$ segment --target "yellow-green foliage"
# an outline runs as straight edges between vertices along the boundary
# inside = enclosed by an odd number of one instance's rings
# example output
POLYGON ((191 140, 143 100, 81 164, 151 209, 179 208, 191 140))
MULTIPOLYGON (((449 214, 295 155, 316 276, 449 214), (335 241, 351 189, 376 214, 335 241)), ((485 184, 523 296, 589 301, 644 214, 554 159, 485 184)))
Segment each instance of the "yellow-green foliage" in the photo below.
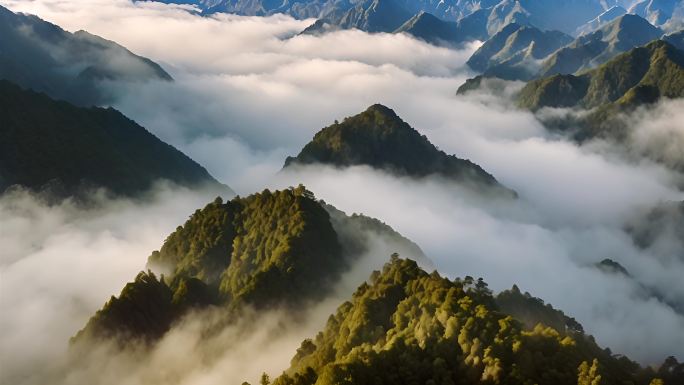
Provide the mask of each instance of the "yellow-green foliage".
MULTIPOLYGON (((273 382, 278 385, 331 384, 560 384, 576 385, 578 381, 578 367, 585 361, 595 360, 606 367, 606 376, 614 383, 632 380, 634 367, 619 362, 597 346, 589 336, 570 330, 561 332, 541 324, 527 332, 516 319, 499 311, 487 286, 482 280, 475 281, 469 277, 452 281, 436 273, 428 274, 411 261, 395 257, 379 272, 373 273, 370 282, 360 286, 350 301, 343 304, 329 319, 325 328, 314 339, 304 341, 291 363, 291 368, 273 382)), ((598 368, 590 372, 595 378, 598 368)))
POLYGON ((94 316, 80 335, 109 335, 120 334, 153 339, 162 335, 177 317, 189 308, 214 304, 238 310, 242 304, 247 303, 258 308, 272 304, 291 305, 324 296, 332 288, 331 284, 348 264, 343 258, 340 245, 327 212, 314 198, 313 194, 301 186, 274 192, 268 190, 243 198, 238 197, 224 204, 219 198, 202 209, 195 212, 186 223, 169 236, 160 250, 152 253, 149 260, 151 266, 163 268, 172 273, 160 281, 152 274, 141 273, 135 281, 127 285, 118 298, 113 298, 94 316))

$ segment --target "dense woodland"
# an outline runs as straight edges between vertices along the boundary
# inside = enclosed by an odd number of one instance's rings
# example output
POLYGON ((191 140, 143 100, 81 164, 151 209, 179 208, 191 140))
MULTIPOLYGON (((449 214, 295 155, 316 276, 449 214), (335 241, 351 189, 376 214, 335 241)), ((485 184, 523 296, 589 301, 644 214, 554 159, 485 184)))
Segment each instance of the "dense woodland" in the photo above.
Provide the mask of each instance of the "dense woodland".
POLYGON ((319 131, 311 142, 307 143, 296 157, 288 157, 285 163, 285 167, 318 163, 342 167, 364 165, 402 175, 414 177, 439 176, 473 186, 483 188, 488 188, 510 195, 516 195, 498 183, 495 178, 473 162, 448 155, 436 147, 426 138, 404 121, 392 110, 377 103, 361 113, 338 122, 319 131))
MULTIPOLYGON (((302 343, 286 372, 273 380, 274 384, 579 384, 678 384, 684 367, 671 357, 659 371, 642 367, 625 357, 598 346, 577 321, 515 286, 495 296, 484 281, 467 276, 453 280, 423 270, 412 260, 400 258, 395 254, 382 270, 376 272, 332 315, 321 333, 302 343)), ((360 216, 348 216, 315 200, 311 192, 301 186, 280 191, 268 191, 225 202, 219 199, 196 211, 185 224, 169 235, 161 248, 149 257, 149 266, 168 273, 163 276, 142 272, 116 297, 112 297, 73 340, 74 344, 95 339, 113 339, 122 343, 132 340, 142 340, 152 344, 166 333, 188 310, 215 307, 229 309, 227 323, 247 305, 261 309, 284 305, 295 311, 330 292, 335 282, 351 262, 349 252, 360 252, 359 247, 346 248, 341 242, 362 243, 347 232, 339 236, 332 222, 356 221, 361 228, 383 229, 383 223, 360 216)), ((387 234, 396 234, 389 228, 387 234)))
POLYGON ((449 280, 434 272, 430 274, 422 270, 412 261, 394 257, 380 272, 374 272, 368 282, 361 285, 350 300, 341 305, 318 335, 303 342, 292 360, 290 369, 274 380, 273 384, 301 385, 308 384, 575 384, 581 385, 616 384, 677 384, 681 377, 682 366, 670 358, 659 373, 641 367, 624 356, 613 356, 609 349, 601 349, 590 336, 584 334, 579 324, 527 295, 521 295, 517 288, 494 297, 484 281, 471 278, 449 280), (512 307, 516 313, 525 312, 528 319, 536 317, 540 320, 531 328, 506 312, 512 307), (557 329, 543 322, 554 324, 557 329))
POLYGON ((93 188, 104 188, 117 195, 137 195, 149 189, 157 181, 166 180, 182 186, 205 186, 230 193, 230 189, 218 183, 204 168, 170 145, 166 144, 145 129, 112 108, 78 107, 66 102, 53 100, 44 94, 25 90, 5 80, 0 80, 0 182, 0 192, 16 184, 35 191, 47 190, 57 196, 77 195, 93 188))
POLYGON ((343 257, 342 249, 327 212, 304 187, 272 192, 268 190, 243 198, 237 197, 225 203, 219 198, 202 209, 195 212, 185 224, 169 235, 159 251, 154 251, 149 258, 149 267, 170 272, 161 278, 150 272, 142 272, 123 289, 119 297, 112 297, 75 338, 120 336, 124 339, 135 338, 154 340, 161 336, 191 306, 198 307, 219 304, 237 312, 245 305, 261 308, 271 305, 294 305, 321 298, 332 289, 332 285, 350 262, 343 257))

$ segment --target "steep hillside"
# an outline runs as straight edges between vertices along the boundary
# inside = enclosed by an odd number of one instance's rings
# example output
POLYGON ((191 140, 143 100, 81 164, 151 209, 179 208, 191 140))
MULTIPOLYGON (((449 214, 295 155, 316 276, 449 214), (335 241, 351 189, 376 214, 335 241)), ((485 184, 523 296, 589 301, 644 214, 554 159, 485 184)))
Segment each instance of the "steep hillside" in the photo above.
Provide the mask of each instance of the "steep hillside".
MULTIPOLYGON (((298 0, 286 2, 272 2, 261 0, 161 0, 166 3, 183 3, 196 5, 206 13, 224 12, 245 15, 265 16, 280 13, 288 14, 298 19, 315 18, 325 18, 333 14, 343 14, 366 0, 298 0)), ((429 0, 396 0, 397 5, 405 9, 412 15, 423 11, 434 15, 444 20, 456 21, 477 11, 485 8, 489 8, 497 4, 501 0, 448 0, 437 2, 429 0)))
POLYGON ((682 30, 663 36, 662 40, 663 40, 669 43, 680 50, 684 51, 684 30, 682 30))
POLYGON ((681 0, 642 0, 637 2, 629 8, 629 12, 643 17, 653 24, 658 26, 666 24, 675 15, 675 11, 678 6, 683 7, 681 0))
POLYGON ((66 102, 55 101, 43 94, 25 90, 6 81, 0 80, 0 162, 0 193, 12 185, 20 185, 35 191, 45 190, 58 196, 78 195, 88 188, 105 188, 116 194, 135 195, 149 189, 157 180, 167 180, 182 186, 202 186, 213 187, 231 193, 227 187, 221 185, 201 166, 173 147, 163 142, 149 132, 114 109, 76 107, 66 102))
POLYGON ((0 79, 4 79, 28 88, 44 92, 54 98, 65 100, 81 105, 97 105, 108 101, 108 97, 98 84, 103 80, 134 81, 159 80, 168 81, 173 79, 159 65, 146 58, 135 55, 120 45, 80 30, 73 34, 63 30, 57 26, 30 15, 16 14, 0 6, 0 79))
POLYGON ((684 96, 684 52, 661 40, 657 40, 642 47, 636 48, 613 59, 598 68, 579 75, 557 75, 529 82, 518 95, 519 104, 523 107, 535 110, 542 107, 572 107, 577 106, 587 108, 602 107, 601 113, 608 113, 616 108, 624 108, 646 103, 651 103, 661 97, 674 98, 684 96))
POLYGON ((316 201, 313 194, 301 186, 276 192, 268 190, 242 198, 238 197, 224 203, 220 198, 197 211, 181 226, 168 236, 160 249, 149 256, 148 267, 165 274, 162 279, 150 272, 141 272, 134 281, 126 285, 118 297, 112 297, 74 338, 75 343, 84 340, 115 338, 121 341, 140 339, 153 342, 169 330, 172 324, 189 310, 211 306, 221 306, 236 315, 247 306, 258 310, 271 306, 282 306, 294 309, 309 302, 321 299, 335 287, 341 274, 349 268, 354 260, 372 248, 370 237, 379 237, 385 241, 388 249, 415 252, 417 257, 429 266, 428 261, 417 246, 378 220, 357 215, 349 216, 331 206, 316 201))
POLYGON ((425 12, 420 12, 407 21, 394 32, 397 33, 406 33, 435 45, 452 44, 457 44, 464 41, 468 36, 462 36, 459 30, 458 23, 454 22, 444 21, 432 15, 425 12))
POLYGON ((557 1, 535 0, 503 0, 493 7, 488 18, 488 29, 491 36, 512 22, 534 26, 542 30, 558 30, 571 35, 581 25, 594 18, 605 11, 604 6, 600 0, 561 0, 557 1))
POLYGON ((307 28, 303 33, 310 34, 321 34, 332 30, 347 29, 357 29, 368 32, 392 32, 401 27, 405 22, 411 18, 412 14, 404 8, 395 0, 368 0, 351 8, 347 11, 342 13, 335 12, 328 15, 307 28))
POLYGON ((446 154, 438 149, 426 138, 398 117, 395 112, 384 106, 376 104, 359 114, 348 118, 323 129, 316 134, 311 142, 305 145, 297 157, 288 157, 284 167, 321 163, 341 167, 364 165, 402 175, 421 177, 436 175, 476 187, 490 187, 512 194, 497 182, 495 178, 474 163, 446 154))
POLYGON ((625 357, 614 357, 575 327, 559 331, 540 322, 529 331, 516 319, 498 308, 497 303, 484 281, 470 278, 450 280, 435 272, 428 274, 411 261, 395 257, 379 272, 375 272, 367 283, 363 283, 349 301, 343 303, 329 319, 324 329, 313 338, 305 340, 292 359, 290 368, 274 381, 273 385, 378 384, 539 384, 543 385, 612 384, 624 383, 647 384, 651 376, 625 357))
POLYGON ((579 27, 576 31, 576 35, 583 35, 591 33, 617 18, 622 16, 626 14, 627 10, 617 4, 599 15, 595 18, 583 25, 579 27))
POLYGON ((471 68, 482 73, 486 76, 493 76, 508 80, 530 80, 539 70, 538 61, 545 58, 558 49, 572 41, 571 37, 561 32, 555 31, 549 31, 543 32, 536 28, 513 23, 503 28, 483 44, 471 57, 467 63, 471 68))
POLYGON ((659 38, 663 35, 659 28, 655 27, 639 16, 628 14, 617 18, 594 32, 579 37, 575 41, 559 50, 545 60, 539 73, 540 78, 558 74, 573 74, 583 70, 594 68, 620 54, 659 38))

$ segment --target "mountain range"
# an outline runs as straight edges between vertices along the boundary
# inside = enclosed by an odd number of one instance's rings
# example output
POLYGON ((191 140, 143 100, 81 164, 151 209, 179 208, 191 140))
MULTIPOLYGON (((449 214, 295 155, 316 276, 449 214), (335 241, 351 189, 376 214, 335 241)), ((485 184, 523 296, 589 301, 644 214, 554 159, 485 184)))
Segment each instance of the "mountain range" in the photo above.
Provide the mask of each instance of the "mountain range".
POLYGON ((70 33, 57 26, 32 15, 14 13, 0 5, 0 79, 8 80, 21 86, 43 92, 56 99, 66 100, 84 106, 99 105, 109 101, 110 97, 100 84, 104 81, 172 81, 171 76, 156 63, 146 58, 134 54, 120 45, 84 31, 70 33))
POLYGON ((511 23, 495 34, 482 45, 470 58, 467 63, 470 67, 488 77, 496 77, 508 80, 529 80, 537 75, 539 68, 539 61, 545 58, 555 51, 574 40, 570 36, 558 31, 542 31, 534 27, 511 23))
POLYGON ((575 33, 577 35, 582 35, 587 34, 593 32, 608 23, 619 17, 624 15, 628 13, 626 9, 619 5, 615 5, 602 13, 595 18, 586 23, 578 28, 575 33))
MULTIPOLYGON (((494 295, 485 282, 468 276, 451 280, 423 270, 413 261, 394 254, 381 271, 369 272, 370 279, 360 285, 349 301, 342 303, 315 338, 306 339, 295 353, 290 366, 273 384, 326 384, 463 383, 474 384, 507 383, 569 384, 620 383, 646 384, 659 374, 599 347, 575 320, 517 288, 494 295)), ((167 274, 160 277, 151 272, 142 272, 124 288, 118 297, 112 297, 72 340, 72 351, 79 352, 84 343, 105 340, 119 341, 123 349, 131 341, 144 341, 153 345, 186 314, 209 308, 223 308, 226 325, 249 306, 258 312, 275 305, 295 311, 308 302, 319 300, 329 293, 356 257, 345 251, 358 249, 344 244, 360 240, 339 236, 340 229, 322 203, 302 185, 296 188, 263 192, 225 202, 218 198, 193 214, 187 222, 168 237, 160 249, 149 256, 148 265, 167 274)), ((667 385, 675 385, 678 378, 665 369, 661 376, 667 385)), ((681 371, 679 362, 670 360, 663 366, 681 371)), ((211 338, 213 331, 207 330, 204 338, 211 338)))
POLYGON ((438 149, 426 138, 399 117, 392 109, 379 104, 371 106, 363 112, 320 130, 309 143, 305 145, 296 157, 287 157, 284 168, 313 164, 323 164, 341 167, 364 165, 383 170, 402 176, 421 178, 431 176, 439 176, 471 187, 499 192, 512 196, 516 195, 497 182, 495 178, 475 163, 449 155, 438 149))
POLYGON ((676 98, 684 96, 684 52, 662 40, 656 40, 642 47, 635 48, 618 56, 595 69, 576 75, 556 75, 529 82, 519 93, 518 102, 520 106, 534 110, 544 107, 579 107, 596 110, 583 119, 577 138, 583 139, 599 136, 618 138, 623 136, 624 125, 612 120, 619 112, 630 110, 637 106, 654 102, 662 98, 676 98))
POLYGON ((5 80, 0 80, 0 163, 0 194, 9 187, 16 185, 59 198, 82 195, 90 189, 103 188, 117 195, 135 196, 146 191, 157 181, 164 180, 186 187, 209 187, 218 192, 232 193, 229 188, 220 184, 201 166, 173 147, 163 142, 145 129, 112 108, 80 107, 61 101, 54 100, 44 94, 24 89, 5 80))
POLYGON ((628 14, 619 17, 600 28, 594 32, 581 36, 571 43, 554 53, 544 61, 538 76, 543 77, 558 74, 572 74, 589 69, 594 68, 619 54, 636 47, 641 46, 659 38, 663 35, 663 31, 651 24, 640 16, 628 14))
MULTIPOLYGON (((272 385, 397 384, 682 385, 684 366, 671 356, 658 369, 643 366, 598 344, 577 320, 516 286, 495 294, 482 278, 440 276, 419 246, 376 218, 346 213, 321 200, 302 185, 281 190, 267 190, 225 201, 221 197, 196 210, 148 256, 146 267, 97 310, 72 340, 72 354, 81 355, 98 342, 114 341, 122 351, 133 345, 141 355, 188 316, 215 309, 223 327, 249 312, 257 318, 268 310, 281 309, 296 325, 304 308, 330 297, 364 256, 388 261, 379 271, 362 271, 369 278, 345 298, 318 332, 302 342, 285 371, 274 379, 272 385)), ((478 88, 489 78, 528 81, 515 98, 518 107, 536 112, 544 108, 587 109, 572 125, 577 141, 599 137, 624 140, 624 125, 617 120, 618 115, 666 98, 684 98, 684 30, 664 35, 665 25, 677 17, 678 1, 644 0, 626 10, 611 1, 585 0, 444 0, 322 0, 283 2, 260 0, 180 0, 168 2, 198 5, 205 13, 228 12, 251 15, 289 14, 299 18, 316 17, 317 21, 302 33, 315 34, 354 28, 370 32, 407 33, 433 44, 455 45, 474 40, 485 41, 467 63, 482 75, 461 86, 459 94, 478 88)), ((101 108, 108 96, 102 84, 108 81, 172 81, 171 76, 155 63, 111 42, 83 31, 71 33, 35 17, 0 9, 0 194, 15 186, 63 197, 79 196, 99 187, 122 196, 139 196, 161 179, 187 188, 208 187, 219 193, 234 194, 198 164, 113 108, 101 108)), ((476 163, 442 151, 388 107, 374 103, 363 112, 320 129, 298 154, 285 160, 283 171, 319 165, 341 168, 364 166, 396 176, 420 179, 437 177, 474 190, 512 198, 517 196, 476 163)), ((646 250, 657 244, 666 228, 681 231, 684 202, 660 205, 624 227, 636 247, 646 250)), ((589 266, 598 273, 631 276, 621 264, 610 258, 589 266)), ((675 312, 684 308, 654 291, 647 296, 669 304, 675 312)), ((221 331, 208 328, 198 340, 201 345, 221 331)))
MULTIPOLYGON (((167 3, 193 4, 206 14, 221 12, 260 16, 284 13, 300 19, 313 18, 318 19, 301 33, 318 35, 343 29, 359 29, 367 32, 406 33, 433 44, 452 46, 478 40, 483 41, 492 38, 511 24, 515 24, 537 29, 542 33, 557 31, 570 35, 593 35, 575 43, 575 48, 587 49, 579 66, 602 53, 595 51, 600 50, 612 55, 645 43, 658 37, 644 34, 644 30, 635 30, 633 37, 642 41, 629 47, 621 46, 616 50, 614 46, 599 48, 601 44, 597 40, 605 40, 601 33, 594 33, 616 19, 627 14, 638 15, 657 26, 666 26, 670 31, 679 28, 677 20, 684 11, 680 0, 641 1, 627 10, 619 0, 565 0, 559 1, 529 0, 450 0, 437 2, 425 0, 303 0, 291 2, 251 1, 201 0, 190 1, 166 0, 167 3)), ((537 47, 531 56, 521 50, 516 61, 493 70, 488 76, 506 76, 510 78, 529 79, 540 63, 535 63, 547 49, 561 47, 570 42, 563 39, 559 42, 553 39, 556 35, 536 38, 544 48, 537 47)), ((566 57, 547 63, 544 75, 551 74, 566 57)), ((606 60, 610 56, 604 56, 601 60, 606 60)))

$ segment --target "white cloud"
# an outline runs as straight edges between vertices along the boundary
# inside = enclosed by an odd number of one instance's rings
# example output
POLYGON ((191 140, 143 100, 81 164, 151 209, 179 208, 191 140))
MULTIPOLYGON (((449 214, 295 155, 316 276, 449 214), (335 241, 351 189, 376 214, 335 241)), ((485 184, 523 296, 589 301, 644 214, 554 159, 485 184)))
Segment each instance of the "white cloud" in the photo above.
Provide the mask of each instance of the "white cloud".
MULTIPOLYGON (((588 266, 604 258, 615 258, 643 282, 684 296, 682 261, 664 265, 661 258, 635 248, 620 226, 638 208, 663 200, 682 199, 671 172, 646 160, 627 161, 597 147, 580 147, 549 134, 530 113, 514 110, 504 98, 483 94, 461 98, 454 93, 470 74, 463 66, 476 44, 459 51, 431 46, 405 36, 344 31, 319 37, 295 35, 310 23, 281 16, 263 18, 222 15, 205 18, 187 12, 187 7, 163 5, 151 2, 54 0, 24 1, 2 0, 13 9, 33 12, 70 30, 84 29, 112 40, 163 64, 176 79, 176 83, 111 84, 111 91, 120 97, 115 106, 163 139, 175 145, 206 166, 211 173, 243 195, 271 186, 285 186, 304 182, 321 198, 348 212, 360 212, 381 219, 421 245, 440 270, 451 275, 483 276, 496 290, 517 284, 579 319, 601 344, 650 364, 672 353, 683 357, 681 333, 684 319, 661 303, 635 295, 639 288, 625 279, 603 275, 588 266), (286 155, 293 155, 323 126, 361 111, 374 102, 386 104, 445 151, 475 161, 522 196, 516 204, 477 201, 457 187, 430 180, 418 182, 390 177, 361 167, 341 172, 327 169, 277 175, 286 155)), ((114 293, 144 265, 144 259, 187 214, 204 203, 172 195, 142 210, 137 205, 101 217, 39 206, 9 213, 8 259, 18 266, 2 275, 9 288, 20 284, 39 266, 64 259, 64 275, 41 273, 38 289, 25 292, 26 306, 19 307, 21 315, 52 315, 93 284, 99 283, 72 318, 61 319, 51 341, 65 340, 109 294, 114 293), (71 284, 64 293, 57 291, 55 304, 40 300, 43 293, 66 278, 71 284)), ((676 119, 677 101, 637 126, 645 130, 634 133, 634 142, 646 149, 662 145, 658 138, 681 134, 681 120, 676 119)), ((51 333, 50 325, 23 326, 18 319, 3 319, 20 335, 51 333)), ((212 375, 234 364, 211 366, 196 383, 212 383, 212 375)), ((294 350, 279 355, 274 367, 284 367, 294 350)), ((8 337, 1 347, 10 353, 20 341, 8 337)), ((512 84, 501 93, 508 96, 521 84, 512 84)), ((17 354, 15 365, 26 362, 17 354)), ((45 351, 45 359, 58 350, 45 351)))

